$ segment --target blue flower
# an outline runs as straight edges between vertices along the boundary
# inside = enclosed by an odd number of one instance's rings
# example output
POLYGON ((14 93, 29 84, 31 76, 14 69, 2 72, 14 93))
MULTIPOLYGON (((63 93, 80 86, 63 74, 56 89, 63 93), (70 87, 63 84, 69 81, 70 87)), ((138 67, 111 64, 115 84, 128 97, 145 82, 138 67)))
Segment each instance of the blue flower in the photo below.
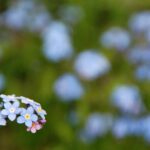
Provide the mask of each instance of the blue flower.
POLYGON ((131 40, 130 36, 128 32, 118 27, 114 27, 108 30, 108 31, 104 33, 100 39, 100 41, 104 47, 109 48, 114 48, 120 51, 124 51, 123 50, 128 48, 130 44, 131 40))
POLYGON ((2 109, 1 114, 5 116, 8 116, 9 120, 14 121, 16 119, 17 113, 18 115, 21 111, 21 108, 19 108, 20 103, 17 101, 15 101, 12 105, 10 102, 4 103, 4 108, 6 109, 2 109))
POLYGON ((27 10, 32 6, 32 2, 30 1, 20 1, 19 3, 15 3, 4 13, 5 21, 6 25, 11 28, 16 29, 20 29, 24 28, 27 22, 28 12, 27 10))
POLYGON ((141 121, 143 123, 139 124, 142 126, 140 126, 142 130, 142 135, 147 142, 150 142, 150 116, 147 116, 141 119, 141 121))
POLYGON ((18 99, 14 96, 16 95, 6 95, 2 94, 1 93, 0 98, 3 98, 1 99, 5 102, 14 102, 18 99))
POLYGON ((1 111, 0 114, 0 126, 5 126, 7 122, 6 121, 6 117, 5 116, 1 114, 1 111))
POLYGON ((150 51, 149 47, 139 46, 137 46, 133 48, 129 51, 128 58, 132 63, 137 64, 141 64, 139 63, 144 64, 150 64, 150 51))
POLYGON ((21 124, 26 123, 24 124, 28 127, 31 127, 32 125, 32 123, 36 122, 38 119, 37 115, 34 114, 34 109, 31 107, 29 107, 26 109, 23 108, 21 114, 22 115, 17 118, 17 123, 21 124))
POLYGON ((83 138, 83 140, 92 140, 98 137, 100 137, 106 134, 110 129, 112 125, 112 116, 111 116, 107 114, 103 115, 98 113, 93 113, 95 114, 92 114, 88 117, 85 127, 81 133, 81 137, 82 136, 81 138, 83 138))
POLYGON ((37 113, 37 114, 41 116, 42 119, 45 119, 45 115, 47 114, 45 110, 42 109, 41 105, 33 100, 30 99, 22 96, 21 97, 17 97, 21 100, 22 103, 32 106, 37 113))
POLYGON ((85 52, 80 53, 75 62, 75 69, 79 75, 83 78, 88 80, 92 80, 98 78, 98 77, 103 75, 107 73, 110 69, 110 64, 108 60, 103 55, 98 53, 93 50, 86 50, 88 51, 83 51, 85 52))
POLYGON ((45 115, 47 115, 46 111, 41 108, 43 107, 36 105, 35 104, 34 108, 37 114, 40 115, 41 118, 44 119, 45 119, 45 115))
POLYGON ((118 87, 113 91, 111 99, 112 100, 112 104, 116 107, 121 111, 124 113, 134 114, 138 114, 144 110, 144 108, 141 98, 139 91, 136 87, 132 86, 123 85, 118 87))
POLYGON ((150 81, 150 66, 148 65, 142 65, 138 66, 138 68, 136 70, 135 75, 138 80, 146 80, 150 81))
POLYGON ((129 129, 130 125, 129 127, 129 121, 125 118, 118 118, 120 119, 116 119, 113 125, 112 130, 113 135, 117 138, 123 138, 129 134, 130 133, 129 129))
POLYGON ((147 32, 148 29, 149 31, 150 25, 150 12, 148 11, 144 11, 146 12, 141 12, 133 15, 129 21, 129 26, 133 32, 134 31, 136 33, 140 33, 147 32))
POLYGON ((54 89, 56 94, 64 101, 68 101, 78 99, 82 96, 84 91, 83 92, 83 88, 80 83, 76 77, 70 74, 66 74, 62 76, 55 82, 54 89))
POLYGON ((41 4, 43 3, 38 4, 34 1, 33 1, 20 0, 15 3, 13 3, 3 15, 5 24, 10 28, 19 30, 22 29, 26 28, 30 30, 31 31, 37 31, 41 30, 49 23, 50 19, 49 14, 44 5, 41 4))
POLYGON ((43 51, 46 58, 55 62, 58 62, 62 60, 70 58, 72 56, 73 50, 72 44, 70 38, 69 32, 68 29, 63 23, 59 22, 54 22, 44 30, 43 35, 43 40, 44 42, 43 47, 43 51))

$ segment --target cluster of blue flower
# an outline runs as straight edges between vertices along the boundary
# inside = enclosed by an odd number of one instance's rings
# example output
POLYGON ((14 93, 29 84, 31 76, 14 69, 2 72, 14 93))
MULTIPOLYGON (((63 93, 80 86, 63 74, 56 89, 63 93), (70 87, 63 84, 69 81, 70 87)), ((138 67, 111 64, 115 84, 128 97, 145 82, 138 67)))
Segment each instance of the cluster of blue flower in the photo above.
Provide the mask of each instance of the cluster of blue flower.
POLYGON ((119 27, 114 27, 104 33, 100 38, 100 42, 105 48, 110 49, 115 49, 118 51, 124 52, 126 56, 127 60, 136 66, 135 75, 135 77, 139 80, 150 80, 150 49, 149 45, 150 39, 150 13, 149 11, 145 11, 145 12, 138 13, 133 15, 129 21, 129 25, 130 33, 119 27))
MULTIPOLYGON (((119 116, 113 116, 109 114, 93 113, 88 117, 84 127, 79 133, 80 136, 83 141, 88 142, 93 140, 104 135, 110 131, 116 138, 123 138, 127 136, 132 136, 143 137, 146 141, 150 142, 150 115, 143 116, 147 111, 145 106, 142 101, 142 97, 139 90, 136 86, 128 85, 120 85, 114 89, 110 97, 110 101, 112 105, 119 110, 119 116)), ((124 53, 125 58, 136 67, 135 73, 135 77, 139 80, 150 80, 150 49, 149 45, 150 39, 149 41, 150 29, 149 31, 150 23, 150 12, 142 12, 132 16, 129 22, 129 27, 131 31, 131 34, 127 31, 118 27, 114 27, 105 32, 100 38, 100 42, 105 48, 109 50, 114 49, 120 52, 124 53)))
MULTIPOLYGON (((79 76, 80 77, 85 80, 93 80, 98 78, 109 72, 111 66, 110 63, 106 57, 99 53, 94 50, 87 50, 78 55, 76 60, 75 61, 74 68, 77 73, 79 76)), ((84 90, 83 87, 75 75, 67 74, 65 75, 64 75, 57 80, 54 87, 55 93, 62 99, 64 99, 68 101, 73 100, 79 99, 84 94, 84 90)))
POLYGON ((143 116, 147 111, 143 103, 142 104, 142 99, 138 89, 137 87, 126 85, 122 85, 116 88, 115 88, 110 97, 110 101, 112 105, 113 106, 119 109, 119 116, 114 116, 110 114, 94 113, 89 116, 86 121, 85 126, 79 133, 80 138, 84 141, 87 142, 93 141, 95 139, 103 136, 107 134, 107 133, 111 133, 117 138, 123 138, 127 136, 134 136, 143 137, 146 141, 150 142, 150 119, 149 115, 143 116))
POLYGON ((1 94, 0 96, 1 100, 0 107, 0 126, 4 126, 6 125, 8 120, 13 121, 15 121, 16 120, 18 124, 25 124, 26 128, 27 126, 27 131, 34 133, 36 133, 36 131, 40 130, 46 122, 45 118, 46 112, 47 111, 43 110, 40 104, 28 98, 22 97, 23 96, 17 97, 14 95, 5 95, 1 94))

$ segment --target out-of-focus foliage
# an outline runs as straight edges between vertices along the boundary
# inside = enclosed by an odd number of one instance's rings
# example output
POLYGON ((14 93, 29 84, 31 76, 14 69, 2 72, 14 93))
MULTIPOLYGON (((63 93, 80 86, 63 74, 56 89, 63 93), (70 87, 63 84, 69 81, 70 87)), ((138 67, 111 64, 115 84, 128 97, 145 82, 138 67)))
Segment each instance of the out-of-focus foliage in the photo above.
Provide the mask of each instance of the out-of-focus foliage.
MULTIPOLYGON (((129 35, 132 40, 129 48, 127 43, 123 49, 117 51, 113 46, 111 50, 102 44, 100 38, 102 34, 112 27, 120 27, 128 32, 130 27, 129 20, 132 15, 150 10, 150 0, 127 0, 123 1, 119 0, 33 0, 18 0, 27 3, 26 8, 18 5, 17 10, 14 6, 16 0, 0 0, 0 87, 1 93, 21 95, 32 98, 41 103, 43 107, 47 112, 47 123, 42 130, 35 134, 30 134, 23 129, 24 127, 11 122, 5 127, 0 127, 0 148, 3 150, 80 150, 124 150, 128 149, 135 150, 147 150, 150 145, 150 122, 148 117, 150 110, 150 93, 149 89, 150 85, 150 63, 145 62, 135 63, 134 59, 141 57, 149 62, 149 53, 131 56, 130 50, 137 46, 148 47, 150 52, 148 31, 146 35, 147 41, 136 32, 130 30, 129 35), (108 60, 111 66, 105 75, 99 76, 94 80, 87 80, 79 75, 75 68, 75 62, 80 53, 93 48, 95 53, 104 55, 108 60), (122 108, 125 104, 130 105, 130 99, 138 99, 137 95, 141 94, 139 102, 144 110, 140 115, 122 113, 112 104, 111 95, 116 87, 128 85, 135 88, 135 94, 131 92, 126 103, 122 97, 121 106, 117 106, 122 108), (67 83, 67 78, 63 84, 60 92, 65 92, 58 95, 54 86, 57 80, 66 73, 74 75, 73 83, 67 83), (65 103, 61 98, 61 94, 65 97, 78 97, 77 101, 67 100, 65 103), (134 133, 130 135, 128 128, 128 123, 138 125, 136 129, 130 130, 134 133), (53 28, 51 23, 57 23, 58 27, 53 28), (75 85, 76 77, 79 85, 75 85), (69 85, 74 86, 67 90, 69 85), (78 91, 77 87, 84 88, 78 91), (49 34, 49 29, 54 32, 49 34), (141 132, 136 134, 134 130, 141 132), (140 128, 144 123, 144 128, 140 128), (59 51, 55 53, 55 49, 59 51), (32 4, 34 1, 36 5, 32 4)), ((94 60, 92 65, 90 57, 88 61, 82 66, 95 71, 99 70, 95 64, 97 60, 94 60)), ((102 63, 99 67, 107 65, 102 63)), ((119 48, 123 44, 119 42, 119 48)), ((84 71, 78 66, 78 70, 84 71)), ((134 108, 134 104, 130 109, 134 108)), ((115 44, 118 43, 119 38, 115 44)))

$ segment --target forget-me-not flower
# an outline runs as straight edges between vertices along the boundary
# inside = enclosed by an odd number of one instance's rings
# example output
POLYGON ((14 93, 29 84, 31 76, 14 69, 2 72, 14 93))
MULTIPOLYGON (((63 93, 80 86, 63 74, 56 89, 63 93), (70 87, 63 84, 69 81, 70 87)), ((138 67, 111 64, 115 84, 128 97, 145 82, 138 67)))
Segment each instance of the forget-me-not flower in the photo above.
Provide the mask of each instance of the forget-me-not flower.
POLYGON ((78 80, 74 75, 70 74, 66 74, 62 76, 55 82, 54 89, 56 94, 64 101, 69 101, 73 100, 78 99, 82 96, 84 92, 83 88, 78 80))
POLYGON ((113 48, 117 49, 117 50, 121 51, 128 48, 131 42, 131 38, 128 32, 118 27, 115 27, 108 30, 108 31, 104 33, 100 39, 100 41, 104 47, 112 49, 113 48))
POLYGON ((141 81, 146 80, 150 81, 150 65, 141 65, 137 67, 135 73, 135 75, 138 80, 143 80, 141 81))
POLYGON ((5 116, 8 116, 8 119, 12 121, 14 121, 15 120, 17 115, 21 112, 21 108, 19 108, 20 103, 17 101, 16 100, 13 104, 9 102, 4 103, 4 109, 2 109, 1 114, 5 116))
POLYGON ((133 86, 123 85, 118 87, 113 91, 112 95, 111 100, 112 98, 112 104, 116 107, 121 111, 124 113, 134 114, 138 114, 144 110, 144 108, 141 98, 141 96, 137 87, 133 86))
POLYGON ((88 50, 86 51, 85 51, 79 54, 75 62, 75 69, 79 75, 83 78, 88 80, 92 80, 98 78, 98 77, 103 75, 107 73, 110 69, 110 63, 106 57, 101 54, 96 52, 93 50, 88 50))
POLYGON ((148 29, 149 31, 150 25, 150 12, 148 11, 143 11, 145 12, 141 12, 133 15, 129 21, 129 26, 132 31, 136 33, 140 33, 147 32, 148 29))
POLYGON ((35 105, 37 106, 33 107, 38 115, 43 119, 45 119, 45 115, 47 115, 46 111, 41 108, 43 107, 39 106, 35 105))
POLYGON ((71 57, 73 52, 73 49, 69 33, 68 29, 66 25, 60 22, 52 22, 43 32, 43 51, 46 58, 52 61, 57 62, 61 61, 62 60, 67 59, 71 57))
POLYGON ((89 140, 87 141, 94 139, 98 137, 100 137, 106 134, 110 129, 112 125, 112 116, 108 115, 109 114, 104 115, 97 113, 93 113, 95 114, 92 114, 89 116, 85 125, 85 127, 81 133, 81 138, 83 138, 83 140, 89 140))
POLYGON ((144 46, 137 46, 131 49, 130 50, 128 54, 128 59, 135 64, 149 64, 150 66, 150 48, 147 46, 148 47, 144 46))
POLYGON ((22 109, 21 117, 20 115, 17 119, 17 123, 21 124, 26 123, 24 124, 28 127, 31 127, 33 122, 35 122, 39 119, 38 118, 36 114, 34 114, 34 109, 31 107, 26 108, 28 109, 22 109))

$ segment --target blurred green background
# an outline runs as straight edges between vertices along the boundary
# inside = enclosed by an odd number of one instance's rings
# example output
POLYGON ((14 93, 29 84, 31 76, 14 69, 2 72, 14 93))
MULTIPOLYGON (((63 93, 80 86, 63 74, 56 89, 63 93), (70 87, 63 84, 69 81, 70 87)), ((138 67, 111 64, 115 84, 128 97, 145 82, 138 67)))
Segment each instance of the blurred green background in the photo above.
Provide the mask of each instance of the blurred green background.
MULTIPOLYGON (((36 100, 41 103, 48 113, 47 118, 47 122, 43 129, 36 134, 32 134, 25 131, 25 127, 14 123, 9 123, 7 127, 0 127, 0 149, 3 150, 78 150, 124 150, 128 149, 135 150, 147 150, 150 146, 141 138, 129 137, 122 140, 117 140, 110 134, 102 138, 98 139, 94 142, 90 144, 83 143, 79 138, 77 134, 78 129, 83 126, 84 122, 89 113, 97 111, 100 112, 105 112, 116 113, 116 111, 110 106, 109 99, 112 88, 119 83, 129 83, 138 85, 141 90, 144 102, 149 110, 150 108, 150 94, 149 90, 150 84, 147 82, 137 82, 133 76, 133 66, 128 64, 123 55, 113 51, 107 51, 101 47, 98 41, 100 34, 112 26, 121 26, 128 29, 128 20, 131 14, 144 10, 150 10, 150 0, 144 0, 88 0, 44 0, 39 2, 45 3, 46 6, 55 19, 59 19, 58 10, 64 5, 78 5, 84 10, 84 18, 77 24, 72 26, 72 37, 75 50, 75 54, 73 59, 60 62, 61 63, 54 63, 49 61, 43 56, 42 49, 42 41, 38 33, 34 33, 26 31, 18 31, 10 30, 2 26, 0 29, 0 35, 5 37, 0 42, 1 51, 0 60, 0 72, 4 74, 6 79, 6 84, 5 89, 0 92, 7 94, 13 94, 26 96, 36 100), (109 74, 97 80, 90 82, 81 81, 86 89, 86 93, 80 101, 69 103, 62 103, 55 95, 53 89, 54 82, 61 74, 68 72, 74 73, 73 65, 75 56, 81 51, 90 48, 95 48, 100 50, 108 57, 112 64, 112 69, 109 74), (68 113, 73 110, 76 111, 81 121, 81 122, 76 128, 70 125, 67 119, 68 113)), ((1 13, 8 9, 10 2, 9 0, 0 0, 0 11, 1 13)))

